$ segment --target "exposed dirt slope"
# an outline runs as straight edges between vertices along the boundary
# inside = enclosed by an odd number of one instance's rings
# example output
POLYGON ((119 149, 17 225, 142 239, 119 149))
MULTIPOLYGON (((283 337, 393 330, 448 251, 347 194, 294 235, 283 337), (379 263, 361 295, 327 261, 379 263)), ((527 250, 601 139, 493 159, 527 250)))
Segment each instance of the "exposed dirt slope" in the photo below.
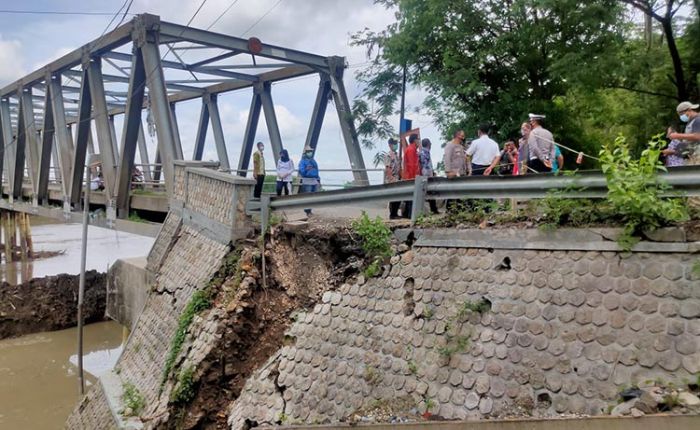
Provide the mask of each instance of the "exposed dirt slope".
MULTIPOLYGON (((77 325, 77 308, 79 276, 62 274, 61 275, 37 278, 16 286, 4 282, 0 287, 0 339, 20 336, 36 332, 58 330, 68 328, 77 325)), ((86 272, 86 282, 84 302, 84 313, 86 323, 104 320, 106 300, 106 275, 93 270, 86 272)))
MULTIPOLYGON (((345 224, 325 223, 312 225, 278 227, 273 229, 266 246, 266 287, 263 287, 260 249, 257 243, 239 244, 233 252, 239 254, 236 273, 227 277, 217 288, 214 306, 204 318, 218 320, 217 343, 197 366, 194 399, 186 405, 171 403, 168 416, 158 423, 152 422, 157 428, 171 428, 226 429, 227 406, 238 397, 248 377, 268 360, 285 342, 284 334, 293 321, 296 311, 312 307, 326 291, 336 289, 346 278, 356 275, 361 265, 360 250, 345 224)), ((205 332, 195 336, 209 336, 205 332)))

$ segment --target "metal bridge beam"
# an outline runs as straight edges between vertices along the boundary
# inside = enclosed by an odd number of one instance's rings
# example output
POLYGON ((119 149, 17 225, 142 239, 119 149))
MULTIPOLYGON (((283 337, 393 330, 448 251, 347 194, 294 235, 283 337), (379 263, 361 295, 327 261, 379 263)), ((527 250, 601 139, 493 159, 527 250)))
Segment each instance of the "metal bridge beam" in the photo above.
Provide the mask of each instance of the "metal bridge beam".
POLYGON ((331 92, 330 77, 326 74, 321 73, 320 78, 319 87, 313 109, 308 132, 306 138, 305 147, 311 147, 315 155, 315 153, 328 104, 331 92))
POLYGON ((206 99, 207 109, 210 117, 212 129, 214 136, 215 144, 218 158, 220 163, 220 167, 225 170, 229 170, 230 166, 224 136, 223 130, 218 107, 217 95, 211 93, 206 99))
MULTIPOLYGON (((146 73, 141 48, 136 48, 135 61, 132 66, 129 86, 127 108, 124 119, 121 145, 116 194, 117 198, 116 204, 118 217, 123 218, 128 217, 132 174, 136 149, 140 138, 143 134, 142 125, 142 108, 145 91, 146 73)), ((141 156, 143 157, 143 150, 141 156)))
POLYGON ((202 97, 202 103, 195 142, 195 145, 193 155, 193 160, 198 161, 202 160, 205 142, 208 129, 209 121, 208 94, 202 97))
MULTIPOLYGON (((9 102, 6 100, 0 100, 0 155, 2 156, 2 160, 0 160, 0 184, 4 175, 9 186, 10 191, 9 194, 12 195, 12 190, 13 180, 11 167, 11 163, 14 162, 14 145, 12 139, 12 127, 9 110, 9 102)), ((2 194, 2 187, 0 186, 0 194, 2 194)))
POLYGON ((21 153, 27 164, 27 169, 32 189, 33 195, 37 197, 38 189, 39 159, 39 154, 34 112, 33 110, 31 88, 26 88, 20 92, 20 112, 19 116, 17 146, 18 144, 18 154, 21 153), (28 158, 24 156, 28 154, 28 158))
POLYGON ((254 142, 257 130, 261 108, 261 97, 257 87, 254 90, 245 131, 241 151, 241 155, 239 159, 238 168, 237 172, 239 176, 246 177, 253 149, 254 142))
POLYGON ((66 122, 66 116, 64 108, 63 94, 61 88, 61 75, 56 75, 51 77, 48 84, 48 89, 51 95, 52 110, 54 118, 54 124, 56 141, 58 148, 58 156, 60 167, 61 179, 61 183, 64 199, 70 194, 70 182, 72 165, 71 160, 73 156, 73 140, 66 122))
POLYGON ((116 171, 117 167, 115 149, 115 144, 113 140, 112 128, 107 107, 106 97, 104 93, 104 82, 101 69, 101 60, 93 57, 87 66, 89 84, 93 110, 93 119, 96 125, 97 139, 102 166, 102 172, 104 177, 105 191, 108 200, 111 200, 114 196, 116 180, 116 171))
POLYGON ((170 102, 169 106, 171 118, 171 122, 173 130, 175 148, 177 152, 177 159, 180 160, 184 159, 183 150, 182 152, 182 147, 176 113, 176 102, 170 102))
POLYGON ((240 52, 253 54, 257 56, 283 61, 292 62, 317 67, 327 71, 328 67, 327 58, 322 56, 294 50, 282 47, 265 44, 261 44, 260 50, 253 53, 250 49, 248 40, 176 24, 165 22, 160 22, 160 31, 163 35, 176 37, 180 40, 184 40, 217 48, 221 48, 240 52))
POLYGON ((331 82, 331 91, 338 115, 341 129, 353 173, 354 179, 357 185, 369 185, 368 177, 352 115, 351 108, 343 82, 344 62, 344 58, 340 57, 329 57, 329 63, 331 63, 333 71, 330 76, 331 82))
POLYGON ((152 178, 151 169, 148 152, 142 120, 140 116, 139 120, 140 124, 138 138, 138 146, 140 159, 142 166, 141 166, 145 181, 151 182, 152 178))
POLYGON ((283 149, 282 141, 276 115, 274 109, 274 105, 271 93, 271 83, 267 82, 262 84, 261 92, 260 93, 262 106, 265 118, 274 158, 276 164, 279 159, 281 150, 283 149))
POLYGON ((92 105, 87 65, 83 70, 83 74, 81 82, 81 86, 80 101, 78 109, 78 113, 77 128, 71 173, 70 203, 77 204, 80 202, 83 179, 83 169, 85 165, 86 154, 88 146, 88 140, 91 139, 91 115, 92 105))
MULTIPOLYGON (((46 99, 44 104, 45 108, 44 113, 44 120, 42 128, 42 135, 40 152, 38 184, 37 198, 40 204, 48 204, 48 192, 49 176, 51 169, 51 159, 53 155, 53 149, 55 130, 52 96, 50 91, 46 91, 45 95, 46 99)), ((50 76, 46 79, 50 81, 50 76)))
POLYGON ((171 193, 174 166, 173 162, 178 159, 182 159, 182 155, 178 153, 172 124, 167 91, 165 85, 158 46, 153 38, 157 35, 149 34, 149 40, 145 42, 141 48, 145 68, 148 72, 146 78, 153 117, 155 122, 158 141, 158 146, 162 161, 165 180, 169 193, 171 193))

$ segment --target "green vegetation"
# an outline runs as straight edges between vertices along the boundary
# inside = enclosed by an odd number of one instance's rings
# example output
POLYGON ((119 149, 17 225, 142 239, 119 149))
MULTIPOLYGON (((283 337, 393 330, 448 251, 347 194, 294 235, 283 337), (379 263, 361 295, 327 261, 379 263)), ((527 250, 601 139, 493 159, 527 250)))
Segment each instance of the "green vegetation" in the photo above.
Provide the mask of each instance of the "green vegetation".
POLYGON ((453 336, 448 333, 446 336, 447 344, 443 346, 437 348, 437 351, 442 357, 447 359, 451 358, 453 354, 458 353, 464 352, 470 344, 468 336, 453 336))
POLYGON ((138 416, 142 412, 145 407, 145 398, 135 386, 131 382, 123 383, 121 399, 125 408, 123 412, 124 416, 138 416))
POLYGON ((624 224, 624 232, 617 240, 623 249, 630 250, 639 240, 638 235, 642 229, 654 229, 669 223, 687 220, 689 216, 683 200, 676 198, 661 198, 662 194, 670 190, 670 186, 657 177, 658 171, 666 171, 659 160, 662 143, 661 136, 654 137, 638 159, 633 158, 624 137, 618 136, 612 145, 606 145, 600 152, 602 170, 606 177, 608 192, 607 199, 613 210, 621 219, 624 224))
POLYGON ((371 220, 365 211, 361 217, 352 223, 352 227, 354 231, 360 238, 363 251, 371 262, 366 268, 364 274, 368 279, 377 275, 381 272, 381 265, 391 254, 391 240, 392 232, 380 217, 376 217, 375 220, 371 220))
POLYGON ((133 211, 131 212, 130 212, 128 217, 127 220, 133 222, 144 223, 148 222, 148 221, 140 216, 137 212, 133 211))
POLYGON ((483 298, 478 301, 474 302, 467 300, 463 302, 459 308, 456 316, 458 320, 462 320, 471 313, 475 313, 482 314, 489 311, 491 308, 491 302, 483 298))
MULTIPOLYGON (((517 135, 520 124, 533 110, 547 115, 548 127, 559 141, 577 150, 596 155, 602 144, 621 133, 629 137, 632 153, 640 153, 648 137, 678 122, 674 107, 680 100, 700 100, 697 77, 700 70, 700 22, 698 18, 700 3, 696 0, 669 0, 668 8, 661 1, 595 0, 522 0, 507 2, 475 0, 374 0, 395 13, 396 20, 380 31, 362 30, 352 36, 352 44, 366 49, 369 65, 357 70, 357 78, 365 87, 352 107, 363 146, 368 148, 397 134, 392 119, 398 107, 404 67, 409 86, 420 86, 428 95, 421 105, 409 107, 430 115, 439 126, 444 138, 449 138, 453 129, 464 128, 471 136, 480 122, 493 122, 497 127, 497 141, 517 135), (646 15, 650 20, 648 31, 642 23, 646 15)), ((597 167, 594 160, 588 159, 584 167, 597 167)), ((564 153, 569 165, 576 154, 564 153)))
POLYGON ((378 369, 372 366, 366 366, 364 372, 363 379, 371 386, 376 386, 381 382, 382 378, 381 374, 378 369))
POLYGON ((170 350, 166 359, 165 365, 161 381, 161 391, 170 373, 181 350, 189 327, 193 320, 194 316, 205 310, 210 308, 212 304, 211 297, 211 292, 210 288, 204 288, 206 289, 195 292, 180 317, 177 330, 175 336, 172 341, 170 350))
POLYGON ((410 358, 407 362, 409 372, 413 375, 416 375, 418 371, 418 367, 415 361, 411 359, 410 358))
MULTIPOLYGON (((700 260, 696 260, 692 267, 691 272, 694 277, 699 278, 700 278, 700 260)), ((698 376, 698 380, 700 383, 700 376, 698 376)))
POLYGON ((423 400, 426 410, 426 411, 430 411, 432 409, 436 406, 436 402, 433 399, 426 395, 427 396, 424 396, 423 400))
POLYGON ((194 371, 194 366, 190 366, 181 370, 178 376, 176 387, 171 396, 171 402, 178 404, 186 404, 193 400, 196 394, 195 388, 194 371))

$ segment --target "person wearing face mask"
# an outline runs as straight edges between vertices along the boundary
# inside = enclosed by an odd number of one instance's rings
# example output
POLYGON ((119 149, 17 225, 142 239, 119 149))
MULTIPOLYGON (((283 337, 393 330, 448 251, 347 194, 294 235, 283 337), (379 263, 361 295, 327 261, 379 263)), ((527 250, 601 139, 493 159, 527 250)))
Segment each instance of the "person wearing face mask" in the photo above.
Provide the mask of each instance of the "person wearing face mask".
MULTIPOLYGON (((399 180, 400 166, 397 150, 398 148, 398 143, 396 139, 390 138, 388 141, 388 145, 389 149, 384 158, 385 167, 384 174, 384 183, 394 183, 399 180)), ((389 209, 390 219, 398 219, 399 217, 398 213, 401 202, 399 201, 391 201, 389 204, 389 209)))
MULTIPOLYGON (((302 160, 300 161, 298 170, 301 181, 299 193, 312 193, 317 191, 320 185, 320 177, 317 162, 313 159, 314 153, 314 149, 308 146, 304 150, 304 154, 302 160)), ((307 216, 311 216, 312 212, 310 208, 304 209, 307 216)))
POLYGON ((686 124, 685 133, 680 133, 670 130, 667 137, 673 140, 680 140, 683 147, 680 152, 686 152, 690 159, 688 164, 695 165, 700 164, 700 154, 696 149, 700 140, 700 117, 697 111, 700 105, 691 103, 686 101, 681 103, 677 106, 677 112, 681 121, 686 124))
POLYGON ((283 149, 280 153, 280 159, 277 165, 277 175, 276 190, 277 196, 281 196, 283 190, 285 195, 289 195, 289 187, 292 180, 292 175, 294 171, 294 163, 290 158, 287 150, 283 149))
POLYGON ((453 178, 466 175, 466 156, 463 144, 465 140, 465 132, 462 130, 457 130, 454 134, 452 140, 445 146, 443 159, 445 171, 448 178, 453 178))
POLYGON ((254 189, 253 197, 259 199, 261 195, 262 190, 265 178, 265 171, 264 146, 263 142, 257 142, 257 151, 253 155, 253 176, 256 181, 254 189))
MULTIPOLYGON (((680 144, 678 150, 682 156, 687 157, 687 165, 700 165, 700 148, 697 147, 700 145, 700 116, 698 112, 700 104, 693 104, 690 102, 686 101, 681 103, 677 106, 677 113, 681 121, 686 124, 685 133, 672 132, 671 130, 667 135, 668 139, 679 140, 680 144)), ((696 197, 692 197, 688 199, 689 206, 696 208, 700 208, 700 198, 696 197)))

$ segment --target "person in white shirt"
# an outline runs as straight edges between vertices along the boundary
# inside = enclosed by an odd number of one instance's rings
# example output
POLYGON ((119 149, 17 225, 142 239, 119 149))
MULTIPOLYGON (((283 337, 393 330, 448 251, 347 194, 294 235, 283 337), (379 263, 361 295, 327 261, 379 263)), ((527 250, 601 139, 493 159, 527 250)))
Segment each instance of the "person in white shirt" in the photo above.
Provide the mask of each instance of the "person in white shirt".
POLYGON ((470 146, 466 152, 466 154, 471 164, 471 175, 481 175, 488 176, 498 164, 500 160, 500 151, 498 143, 488 137, 490 126, 487 124, 480 124, 478 131, 478 138, 472 141, 470 146))

